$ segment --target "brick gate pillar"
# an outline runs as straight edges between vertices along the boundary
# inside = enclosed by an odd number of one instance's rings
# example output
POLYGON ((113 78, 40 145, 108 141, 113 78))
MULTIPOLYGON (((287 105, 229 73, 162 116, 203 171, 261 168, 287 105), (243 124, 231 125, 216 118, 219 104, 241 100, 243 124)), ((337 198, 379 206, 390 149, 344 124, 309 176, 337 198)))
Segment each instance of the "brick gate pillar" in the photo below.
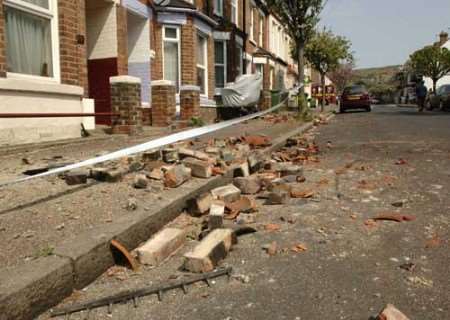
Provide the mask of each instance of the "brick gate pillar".
POLYGON ((134 135, 142 131, 141 106, 141 81, 139 78, 128 76, 118 76, 110 78, 111 94, 111 106, 112 112, 120 114, 118 117, 112 117, 112 134, 118 133, 134 135))
POLYGON ((200 115, 200 87, 193 85, 185 85, 180 88, 180 98, 181 120, 189 120, 193 118, 198 118, 200 115))
POLYGON ((261 94, 260 105, 261 110, 266 110, 270 108, 271 108, 272 104, 271 93, 269 90, 263 90, 261 94))
POLYGON ((159 127, 166 127, 171 125, 175 122, 176 118, 176 92, 175 87, 171 81, 165 80, 157 80, 151 82, 151 99, 152 103, 151 107, 152 111, 152 126, 159 127))

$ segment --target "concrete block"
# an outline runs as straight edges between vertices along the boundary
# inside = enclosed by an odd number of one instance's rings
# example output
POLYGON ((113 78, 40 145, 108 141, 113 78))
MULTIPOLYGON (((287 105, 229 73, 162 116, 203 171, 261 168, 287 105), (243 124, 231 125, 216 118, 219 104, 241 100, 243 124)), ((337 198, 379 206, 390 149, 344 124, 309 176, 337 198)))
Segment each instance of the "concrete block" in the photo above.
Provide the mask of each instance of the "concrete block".
POLYGON ((185 254, 184 268, 191 272, 199 273, 212 271, 218 264, 222 260, 226 257, 232 246, 236 241, 233 231, 230 229, 215 229, 204 238, 192 251, 185 254))
POLYGON ((227 203, 233 202, 239 200, 242 191, 235 186, 231 184, 228 185, 216 188, 211 191, 212 196, 216 199, 221 200, 227 203))
POLYGON ((295 165, 291 163, 275 163, 272 167, 275 171, 279 172, 281 177, 288 176, 294 176, 292 175, 299 176, 303 176, 303 167, 298 165, 295 165))
POLYGON ((194 199, 190 199, 188 202, 188 212, 195 216, 199 216, 204 214, 209 211, 210 208, 212 204, 213 198, 212 194, 209 192, 202 194, 196 198, 194 199))
POLYGON ((212 166, 206 161, 201 160, 189 157, 183 160, 183 164, 187 167, 191 169, 191 173, 193 177, 204 178, 210 178, 212 175, 212 166))
POLYGON ((220 152, 220 156, 223 161, 228 162, 232 162, 235 158, 235 157, 232 151, 228 149, 222 149, 220 152))
POLYGON ((242 194, 254 194, 258 193, 261 189, 261 181, 256 177, 238 177, 234 178, 233 183, 235 186, 241 190, 242 194))
POLYGON ((190 179, 191 175, 191 170, 182 165, 178 165, 165 172, 164 177, 164 183, 166 187, 175 188, 181 185, 185 182, 190 179))
POLYGON ((200 151, 184 148, 179 148, 178 151, 179 155, 181 159, 188 158, 194 158, 200 160, 211 162, 212 160, 210 156, 207 153, 200 151))
POLYGON ((137 249, 138 258, 140 263, 148 265, 157 266, 160 264, 172 255, 180 248, 183 246, 186 240, 186 234, 184 230, 173 228, 166 228, 161 231, 157 233, 154 237, 149 240, 143 245, 137 249))
POLYGON ((15 267, 0 270, 0 319, 5 320, 22 320, 35 319, 35 317, 49 308, 57 304, 70 294, 74 287, 73 268, 70 259, 54 256, 50 256, 23 263, 15 267))
POLYGON ((208 225, 210 230, 218 229, 223 227, 223 223, 225 208, 225 204, 224 202, 220 200, 215 200, 210 207, 208 225))

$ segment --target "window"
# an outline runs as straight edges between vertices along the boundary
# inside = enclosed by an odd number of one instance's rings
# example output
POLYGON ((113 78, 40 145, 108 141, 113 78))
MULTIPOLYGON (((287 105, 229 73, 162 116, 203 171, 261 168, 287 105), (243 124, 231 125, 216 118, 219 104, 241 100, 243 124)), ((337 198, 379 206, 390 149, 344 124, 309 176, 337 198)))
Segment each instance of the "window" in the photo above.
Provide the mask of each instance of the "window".
POLYGON ((218 15, 219 16, 223 16, 223 0, 214 0, 214 14, 218 15))
POLYGON ((208 79, 207 72, 207 38, 199 33, 197 36, 197 84, 200 88, 200 94, 207 95, 208 86, 207 83, 208 79))
POLYGON ((13 73, 53 78, 59 78, 59 51, 56 10, 56 0, 4 0, 4 12, 6 40, 7 71, 13 73))
POLYGON ((226 75, 226 41, 215 41, 215 83, 217 88, 222 88, 224 87, 226 82, 227 82, 226 75))
POLYGON ((263 42, 264 26, 264 19, 262 15, 260 15, 259 18, 259 36, 258 43, 261 48, 263 46, 263 42))
POLYGON ((240 44, 236 44, 236 52, 235 50, 236 55, 235 60, 236 66, 236 70, 237 76, 239 76, 243 74, 243 48, 240 44))
MULTIPOLYGON (((261 74, 262 78, 264 78, 264 64, 257 63, 259 64, 255 64, 256 72, 260 74, 261 74)), ((263 80, 261 83, 261 89, 263 89, 263 80)))
POLYGON ((231 0, 231 22, 237 25, 238 25, 238 0, 231 0))
POLYGON ((173 82, 176 88, 176 92, 179 92, 180 82, 180 29, 177 27, 165 26, 163 30, 163 74, 164 80, 169 80, 173 82))
POLYGON ((249 29, 250 33, 249 37, 250 35, 250 40, 254 41, 254 8, 251 8, 250 11, 250 24, 249 29))
POLYGON ((241 45, 237 43, 236 44, 236 49, 235 53, 236 53, 235 59, 236 67, 236 73, 239 77, 244 71, 244 66, 242 56, 243 49, 241 45))

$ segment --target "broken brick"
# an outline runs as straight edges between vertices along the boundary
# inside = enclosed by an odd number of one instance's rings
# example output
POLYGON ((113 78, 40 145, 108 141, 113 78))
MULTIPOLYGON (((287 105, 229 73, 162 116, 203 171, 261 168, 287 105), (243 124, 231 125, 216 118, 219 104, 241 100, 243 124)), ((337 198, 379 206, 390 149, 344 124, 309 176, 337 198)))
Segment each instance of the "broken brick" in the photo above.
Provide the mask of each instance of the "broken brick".
POLYGON ((133 184, 134 188, 139 189, 143 189, 147 188, 148 184, 148 180, 146 176, 147 175, 142 174, 138 174, 134 177, 134 181, 133 184))
POLYGON ((261 181, 256 177, 237 177, 233 179, 233 184, 241 190, 242 194, 254 194, 258 193, 261 189, 261 181))
POLYGON ((160 264, 176 252, 179 248, 183 246, 186 240, 186 233, 184 230, 173 228, 165 228, 137 249, 137 253, 139 261, 143 264, 154 266, 158 266, 160 264))
POLYGON ((409 320, 409 318, 391 304, 388 304, 380 314, 378 315, 377 320, 409 320))
POLYGON ((239 189, 235 186, 231 184, 228 185, 216 188, 211 191, 211 193, 215 199, 223 200, 226 203, 230 203, 239 200, 241 193, 240 189, 239 189))
POLYGON ((234 164, 232 168, 233 168, 233 177, 248 177, 250 174, 249 166, 247 161, 236 164, 234 164))
POLYGON ((276 190, 278 191, 270 192, 268 195, 267 199, 266 204, 271 205, 280 205, 288 203, 290 195, 291 194, 287 191, 283 190, 276 190))
POLYGON ((208 225, 210 230, 218 229, 223 227, 223 223, 225 208, 225 204, 224 202, 220 200, 215 200, 211 205, 209 215, 208 225))
POLYGON ((257 206, 255 202, 252 198, 246 196, 243 196, 238 200, 230 203, 226 203, 226 207, 229 211, 234 212, 244 212, 246 213, 255 211, 255 210, 257 206))
POLYGON ((191 251, 184 255, 185 260, 184 267, 187 271, 199 273, 212 271, 218 264, 222 260, 226 257, 232 246, 237 240, 232 229, 216 229, 211 232, 191 251))
POLYGON ((178 165, 165 172, 164 177, 164 183, 166 187, 175 188, 181 185, 185 182, 190 179, 191 175, 191 170, 182 165, 178 165))
POLYGON ((183 164, 187 167, 191 169, 191 172, 192 176, 200 178, 210 178, 212 175, 212 168, 210 164, 208 162, 200 160, 193 158, 186 158, 183 160, 183 164))
POLYGON ((98 181, 105 182, 116 182, 121 181, 125 173, 122 169, 117 169, 97 168, 93 168, 90 173, 90 176, 94 179, 98 181))
POLYGON ((210 208, 212 204, 213 198, 212 194, 208 192, 203 194, 202 194, 195 199, 192 199, 188 201, 188 209, 191 214, 195 216, 197 216, 205 214, 210 208))
POLYGON ((88 171, 82 170, 78 170, 76 171, 72 171, 68 172, 64 175, 64 179, 67 185, 72 185, 85 184, 87 183, 87 179, 89 174, 88 171))
POLYGON ((178 161, 179 159, 179 157, 178 150, 177 150, 173 148, 167 148, 163 150, 162 149, 162 153, 163 161, 167 163, 174 163, 178 161))
POLYGON ((253 135, 251 136, 247 136, 243 137, 243 140, 248 144, 251 146, 256 147, 261 147, 270 146, 271 144, 271 140, 270 138, 266 136, 257 135, 253 135))

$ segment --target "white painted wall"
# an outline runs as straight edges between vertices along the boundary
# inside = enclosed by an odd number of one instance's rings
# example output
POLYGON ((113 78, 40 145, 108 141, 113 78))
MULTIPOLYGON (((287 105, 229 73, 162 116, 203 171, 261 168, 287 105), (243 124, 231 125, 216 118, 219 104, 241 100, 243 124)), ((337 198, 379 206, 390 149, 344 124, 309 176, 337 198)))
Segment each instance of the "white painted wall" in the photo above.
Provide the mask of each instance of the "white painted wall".
POLYGON ((128 46, 129 62, 146 62, 150 61, 150 37, 149 32, 150 28, 148 19, 144 19, 128 12, 128 27, 128 46))
POLYGON ((88 8, 86 10, 87 43, 88 55, 89 60, 108 58, 117 57, 118 53, 117 44, 117 24, 116 9, 114 5, 107 5, 107 6, 88 8))
MULTIPOLYGON (((69 113, 74 112, 78 113, 83 112, 82 100, 83 89, 80 87, 57 84, 58 83, 45 83, 29 80, 0 79, 0 90, 1 112, 8 113, 46 113, 65 112, 69 113)), ((0 119, 0 145, 12 145, 26 143, 32 143, 63 139, 80 137, 82 118, 25 118, 23 119, 0 119)))

